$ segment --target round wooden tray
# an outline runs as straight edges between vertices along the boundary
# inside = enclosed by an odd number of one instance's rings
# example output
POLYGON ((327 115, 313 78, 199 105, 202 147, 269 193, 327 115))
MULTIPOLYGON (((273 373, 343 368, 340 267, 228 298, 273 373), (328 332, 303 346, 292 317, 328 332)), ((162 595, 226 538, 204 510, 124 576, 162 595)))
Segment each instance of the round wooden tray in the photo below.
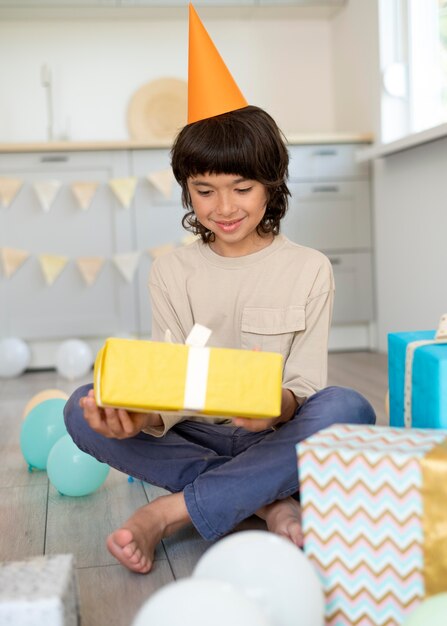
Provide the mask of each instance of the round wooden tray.
POLYGON ((128 129, 131 139, 148 141, 160 139, 173 139, 177 133, 187 122, 187 82, 181 79, 173 78, 160 78, 144 85, 135 92, 129 103, 127 114, 127 121, 128 129))

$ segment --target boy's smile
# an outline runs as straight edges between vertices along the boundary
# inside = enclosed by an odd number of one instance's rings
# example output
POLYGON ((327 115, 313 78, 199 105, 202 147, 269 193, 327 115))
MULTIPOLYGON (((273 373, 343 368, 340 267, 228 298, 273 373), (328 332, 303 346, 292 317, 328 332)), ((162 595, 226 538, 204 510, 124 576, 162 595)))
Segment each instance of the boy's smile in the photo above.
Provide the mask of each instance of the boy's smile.
POLYGON ((188 178, 188 188, 196 217, 203 226, 214 233, 215 237, 210 246, 218 254, 232 257, 243 256, 258 251, 271 243, 273 235, 262 236, 257 233, 256 228, 265 214, 267 199, 266 187, 258 181, 246 179, 237 175, 227 174, 211 174, 207 173, 188 178))

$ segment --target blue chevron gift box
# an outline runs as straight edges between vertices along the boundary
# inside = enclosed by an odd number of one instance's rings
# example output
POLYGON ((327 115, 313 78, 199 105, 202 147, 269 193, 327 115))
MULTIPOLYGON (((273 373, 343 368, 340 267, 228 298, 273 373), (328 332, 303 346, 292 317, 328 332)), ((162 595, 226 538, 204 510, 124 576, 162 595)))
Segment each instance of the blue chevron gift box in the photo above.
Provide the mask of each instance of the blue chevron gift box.
POLYGON ((441 319, 437 330, 392 333, 388 334, 388 367, 390 422, 391 426, 403 426, 421 428, 447 428, 447 315, 443 315, 441 319))
POLYGON ((326 626, 400 626, 424 598, 447 590, 447 430, 433 429, 411 429, 339 424, 325 429, 296 445, 297 451, 304 538, 304 551, 318 572, 326 598, 326 626))

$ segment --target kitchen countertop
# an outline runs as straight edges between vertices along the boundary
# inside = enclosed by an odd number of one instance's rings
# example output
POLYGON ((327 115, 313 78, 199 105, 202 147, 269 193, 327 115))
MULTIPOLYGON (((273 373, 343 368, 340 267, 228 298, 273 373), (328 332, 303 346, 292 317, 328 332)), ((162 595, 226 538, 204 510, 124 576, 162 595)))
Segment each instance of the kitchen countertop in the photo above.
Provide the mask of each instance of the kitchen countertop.
MULTIPOLYGON (((20 143, 0 143, 0 153, 45 152, 86 151, 124 150, 145 149, 170 148, 173 140, 162 140, 155 142, 128 140, 112 140, 110 141, 63 141, 20 143)), ((374 138, 372 134, 368 133, 300 133, 298 134, 287 134, 287 140, 290 145, 355 143, 372 143, 374 138)))

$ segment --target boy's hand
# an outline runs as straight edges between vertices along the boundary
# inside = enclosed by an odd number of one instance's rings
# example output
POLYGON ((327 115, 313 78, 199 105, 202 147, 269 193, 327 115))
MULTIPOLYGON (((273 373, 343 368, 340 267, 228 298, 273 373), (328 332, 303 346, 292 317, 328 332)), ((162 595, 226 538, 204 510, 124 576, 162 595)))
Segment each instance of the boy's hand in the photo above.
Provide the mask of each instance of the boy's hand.
POLYGON ((96 403, 93 390, 90 390, 87 396, 80 399, 80 405, 83 410, 84 416, 90 427, 96 432, 108 438, 124 439, 135 436, 148 426, 156 426, 163 425, 159 414, 130 412, 123 409, 103 408, 98 407, 96 403))
POLYGON ((269 419, 254 419, 238 417, 234 417, 232 421, 234 426, 241 427, 252 432, 258 432, 272 428, 273 428, 292 419, 295 414, 298 404, 294 394, 289 389, 283 388, 282 391, 281 414, 277 417, 269 419))

